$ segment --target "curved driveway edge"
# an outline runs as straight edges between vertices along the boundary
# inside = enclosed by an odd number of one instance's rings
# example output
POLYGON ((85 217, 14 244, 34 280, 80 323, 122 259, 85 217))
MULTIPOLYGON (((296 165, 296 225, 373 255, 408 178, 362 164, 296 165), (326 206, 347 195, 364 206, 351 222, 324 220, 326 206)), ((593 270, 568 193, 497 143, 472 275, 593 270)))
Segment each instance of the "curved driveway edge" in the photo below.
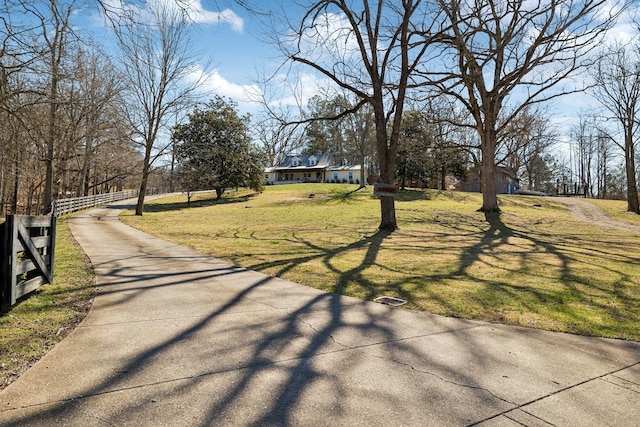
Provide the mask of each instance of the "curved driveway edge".
POLYGON ((234 266, 132 229, 118 221, 119 205, 87 211, 70 219, 72 232, 92 261, 96 273, 98 293, 90 313, 78 327, 24 375, 0 393, 0 426, 198 426, 221 425, 248 426, 472 426, 637 426, 640 415, 640 343, 586 337, 428 315, 323 292, 234 266))

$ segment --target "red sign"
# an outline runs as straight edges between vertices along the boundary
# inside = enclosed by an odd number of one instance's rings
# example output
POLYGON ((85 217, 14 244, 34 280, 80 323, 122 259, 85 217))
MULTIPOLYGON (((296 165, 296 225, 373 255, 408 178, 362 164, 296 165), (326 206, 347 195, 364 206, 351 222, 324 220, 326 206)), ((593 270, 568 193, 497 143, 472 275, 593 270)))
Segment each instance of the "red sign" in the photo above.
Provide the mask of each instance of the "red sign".
POLYGON ((398 187, 394 184, 380 183, 374 183, 374 195, 382 197, 393 197, 393 198, 397 197, 398 191, 398 187))

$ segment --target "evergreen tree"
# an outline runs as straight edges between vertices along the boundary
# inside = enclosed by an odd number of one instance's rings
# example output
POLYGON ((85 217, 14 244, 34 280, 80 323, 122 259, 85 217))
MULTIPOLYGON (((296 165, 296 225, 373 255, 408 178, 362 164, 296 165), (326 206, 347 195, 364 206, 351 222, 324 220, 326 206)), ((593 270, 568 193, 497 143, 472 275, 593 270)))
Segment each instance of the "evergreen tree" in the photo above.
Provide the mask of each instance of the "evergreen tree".
POLYGON ((198 108, 188 116, 189 123, 175 126, 173 136, 176 146, 177 169, 178 179, 184 190, 189 193, 196 190, 215 189, 219 199, 227 188, 245 186, 257 191, 262 191, 263 173, 260 154, 251 142, 249 135, 249 115, 240 116, 236 110, 235 104, 220 97, 215 97, 202 109, 198 108))

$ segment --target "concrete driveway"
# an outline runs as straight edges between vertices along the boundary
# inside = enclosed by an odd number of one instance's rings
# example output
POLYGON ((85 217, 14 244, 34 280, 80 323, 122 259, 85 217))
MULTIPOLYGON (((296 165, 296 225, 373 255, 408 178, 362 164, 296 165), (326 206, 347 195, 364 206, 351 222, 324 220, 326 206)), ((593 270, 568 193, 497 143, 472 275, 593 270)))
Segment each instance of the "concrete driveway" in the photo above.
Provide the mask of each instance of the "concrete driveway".
POLYGON ((91 311, 81 325, 32 368, 0 394, 0 426, 207 426, 211 425, 256 426, 640 426, 640 343, 584 337, 429 315, 327 293, 249 271, 150 236, 118 222, 118 205, 81 213, 71 220, 71 230, 91 259, 97 275, 98 293, 91 311))

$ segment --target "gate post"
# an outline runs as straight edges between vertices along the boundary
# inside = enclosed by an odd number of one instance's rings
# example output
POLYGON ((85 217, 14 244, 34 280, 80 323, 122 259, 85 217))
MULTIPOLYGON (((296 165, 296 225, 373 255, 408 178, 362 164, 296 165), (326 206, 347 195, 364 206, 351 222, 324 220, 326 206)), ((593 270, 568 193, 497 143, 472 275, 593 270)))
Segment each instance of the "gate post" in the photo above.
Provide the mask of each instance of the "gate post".
POLYGON ((51 219, 49 231, 50 243, 48 250, 49 250, 49 255, 50 259, 49 263, 50 275, 50 283, 52 283, 54 275, 54 263, 55 259, 56 239, 57 217, 51 214, 51 219))
POLYGON ((17 257, 16 248, 14 242, 16 238, 17 230, 16 224, 17 218, 15 214, 11 215, 7 215, 5 225, 5 236, 6 260, 5 264, 6 270, 6 290, 4 302, 12 306, 16 301, 16 269, 16 255, 17 257))
POLYGON ((8 280, 7 270, 8 260, 8 254, 6 244, 6 232, 5 232, 7 224, 6 221, 0 225, 0 309, 2 309, 6 302, 6 291, 8 280))
POLYGON ((0 227, 0 258, 1 262, 0 269, 0 278, 2 281, 2 286, 1 290, 2 296, 2 306, 15 304, 15 272, 14 268, 15 262, 15 254, 13 241, 15 232, 14 231, 15 215, 7 215, 4 223, 0 227))

